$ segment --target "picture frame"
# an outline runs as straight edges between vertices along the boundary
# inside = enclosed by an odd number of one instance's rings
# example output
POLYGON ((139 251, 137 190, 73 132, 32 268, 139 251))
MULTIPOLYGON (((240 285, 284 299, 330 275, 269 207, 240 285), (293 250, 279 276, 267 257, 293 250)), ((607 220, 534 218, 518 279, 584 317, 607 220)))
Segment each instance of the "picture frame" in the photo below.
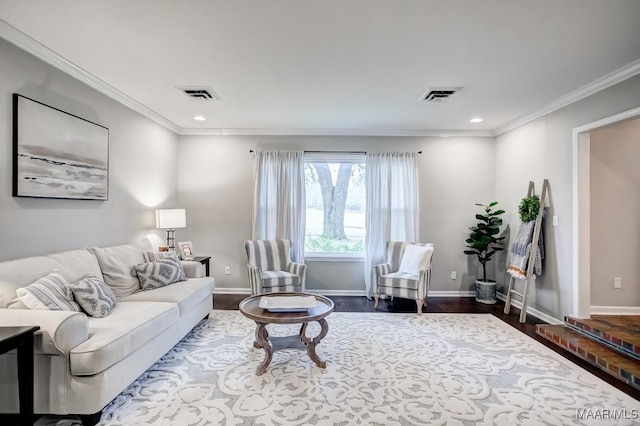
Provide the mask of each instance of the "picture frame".
POLYGON ((180 256, 182 260, 190 260, 194 258, 194 254, 192 242, 190 241, 186 241, 182 242, 177 243, 180 256))
POLYGON ((13 197, 22 197, 68 199, 108 201, 109 153, 109 129, 103 126, 14 92, 13 100, 13 197))

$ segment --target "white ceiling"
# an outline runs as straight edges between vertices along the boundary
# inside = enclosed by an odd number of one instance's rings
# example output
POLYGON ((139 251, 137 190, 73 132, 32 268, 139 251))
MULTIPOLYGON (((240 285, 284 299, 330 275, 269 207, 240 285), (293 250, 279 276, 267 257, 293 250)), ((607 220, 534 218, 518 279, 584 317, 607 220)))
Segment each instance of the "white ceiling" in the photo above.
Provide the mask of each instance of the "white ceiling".
POLYGON ((31 1, 0 0, 0 35, 179 133, 348 134, 494 134, 618 80, 640 72, 640 0, 396 0, 272 0, 268 1, 226 0, 128 0, 92 1, 81 0, 31 1), (431 104, 420 101, 428 87, 461 86, 465 88, 447 103, 431 104), (189 99, 176 86, 210 86, 222 100, 206 102, 189 99), (468 123, 471 116, 483 116, 482 124, 468 123), (192 120, 195 114, 207 117, 203 123, 192 120))

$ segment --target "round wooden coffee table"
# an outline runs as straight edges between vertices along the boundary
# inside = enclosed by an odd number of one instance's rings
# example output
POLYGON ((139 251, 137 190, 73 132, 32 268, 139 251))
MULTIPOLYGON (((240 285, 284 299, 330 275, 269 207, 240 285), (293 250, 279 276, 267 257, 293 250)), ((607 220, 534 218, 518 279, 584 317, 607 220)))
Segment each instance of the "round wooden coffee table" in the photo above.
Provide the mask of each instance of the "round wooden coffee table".
POLYGON ((243 300, 239 305, 240 312, 248 318, 256 322, 255 340, 253 344, 254 348, 263 348, 265 352, 265 360, 256 368, 256 374, 261 375, 265 372, 272 359, 273 352, 284 348, 306 349, 308 356, 319 367, 326 368, 326 362, 321 360, 317 355, 315 349, 318 344, 328 333, 328 325, 325 319, 334 309, 334 303, 329 299, 323 296, 296 292, 286 292, 282 293, 271 293, 252 296, 243 300), (315 296, 317 305, 304 312, 271 312, 258 306, 262 297, 275 297, 305 296, 315 296), (298 335, 278 337, 274 336, 270 337, 265 326, 269 324, 295 324, 302 323, 300 331, 298 335), (314 321, 319 322, 321 329, 320 333, 312 339, 306 336, 306 330, 308 323, 314 321))

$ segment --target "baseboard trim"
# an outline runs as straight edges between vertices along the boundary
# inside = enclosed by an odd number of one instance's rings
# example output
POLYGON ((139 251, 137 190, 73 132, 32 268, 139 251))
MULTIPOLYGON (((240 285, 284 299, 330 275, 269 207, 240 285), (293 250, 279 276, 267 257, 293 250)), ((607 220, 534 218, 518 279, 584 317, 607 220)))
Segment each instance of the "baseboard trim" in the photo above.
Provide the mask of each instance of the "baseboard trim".
POLYGON ((437 291, 429 291, 427 298, 432 297, 475 297, 475 291, 439 291, 435 290, 437 291))
MULTIPOLYGON (((561 325, 565 323, 558 319, 540 311, 529 306, 527 309, 527 314, 531 315, 549 324, 556 325, 561 325)), ((521 301, 515 300, 512 297, 512 305, 518 309, 522 309, 522 305, 521 301)), ((497 293, 497 298, 503 301, 506 301, 506 296, 501 293, 497 293)))
POLYGON ((590 313, 598 315, 640 315, 640 307, 624 306, 590 306, 590 313))
POLYGON ((366 290, 351 290, 329 289, 306 289, 306 292, 313 294, 317 294, 329 296, 362 296, 362 297, 366 296, 366 290))
MULTIPOLYGON (((354 290, 312 289, 306 289, 305 292, 313 294, 318 294, 330 296, 366 296, 366 292, 363 290, 354 290)), ((248 288, 217 288, 214 290, 214 294, 243 294, 250 295, 252 291, 248 288)))
POLYGON ((250 295, 252 291, 248 288, 215 288, 213 292, 215 294, 243 294, 250 295))
MULTIPOLYGON (((306 289, 306 292, 313 294, 318 294, 330 296, 366 296, 366 290, 351 290, 329 289, 306 289)), ((475 291, 430 291, 428 297, 475 297, 475 291)), ((214 288, 214 294, 252 294, 249 288, 214 288)))

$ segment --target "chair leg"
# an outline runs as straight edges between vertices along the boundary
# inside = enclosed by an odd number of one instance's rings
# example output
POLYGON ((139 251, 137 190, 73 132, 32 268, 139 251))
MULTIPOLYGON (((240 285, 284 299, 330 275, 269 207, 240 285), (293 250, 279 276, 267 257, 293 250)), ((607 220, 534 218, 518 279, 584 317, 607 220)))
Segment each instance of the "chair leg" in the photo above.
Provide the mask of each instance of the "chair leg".
POLYGON ((376 294, 374 294, 374 311, 377 307, 379 302, 379 296, 376 292, 376 294))
POLYGON ((422 311, 423 303, 424 303, 422 299, 416 299, 417 309, 417 311, 418 315, 422 315, 422 311))

